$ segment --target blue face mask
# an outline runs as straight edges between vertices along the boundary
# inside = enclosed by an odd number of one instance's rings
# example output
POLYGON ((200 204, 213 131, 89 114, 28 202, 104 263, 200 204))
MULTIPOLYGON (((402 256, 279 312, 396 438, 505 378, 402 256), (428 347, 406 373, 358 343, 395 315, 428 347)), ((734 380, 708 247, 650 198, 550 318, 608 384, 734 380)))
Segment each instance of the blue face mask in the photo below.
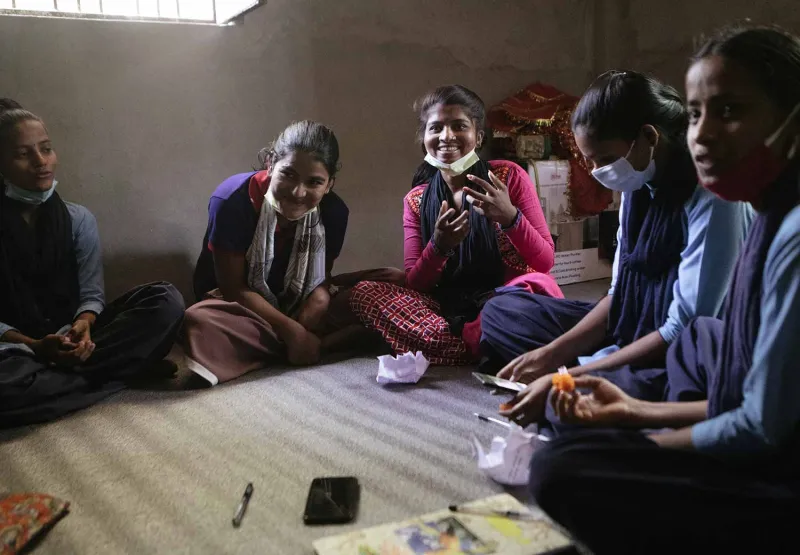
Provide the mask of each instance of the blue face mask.
POLYGON ((632 151, 635 144, 635 140, 626 156, 617 160, 611 164, 592 170, 592 176, 605 187, 611 190, 626 193, 631 193, 641 188, 648 182, 654 178, 656 171, 656 165, 653 157, 654 153, 654 147, 651 147, 650 158, 649 164, 644 171, 637 171, 631 164, 627 158, 632 151))
POLYGON ((45 191, 32 191, 21 188, 13 184, 8 180, 4 178, 5 190, 5 195, 9 198, 26 204, 35 205, 40 205, 47 201, 52 195, 54 192, 58 182, 54 180, 51 188, 45 191))

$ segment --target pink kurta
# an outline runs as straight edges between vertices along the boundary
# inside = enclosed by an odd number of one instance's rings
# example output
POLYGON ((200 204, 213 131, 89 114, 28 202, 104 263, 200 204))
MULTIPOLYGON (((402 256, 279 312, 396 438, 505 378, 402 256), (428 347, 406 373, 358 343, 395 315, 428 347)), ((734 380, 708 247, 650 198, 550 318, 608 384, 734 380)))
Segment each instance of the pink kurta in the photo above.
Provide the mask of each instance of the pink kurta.
MULTIPOLYGON (((513 162, 499 160, 489 162, 492 172, 506 183, 512 203, 522 214, 515 226, 505 231, 497 227, 498 243, 505 266, 505 282, 526 274, 535 273, 541 274, 541 279, 537 279, 546 293, 560 296, 560 290, 548 274, 554 263, 554 244, 534 186, 527 172, 513 162)), ((423 292, 431 291, 438 282, 448 259, 435 253, 431 242, 423 246, 420 217, 420 203, 427 184, 412 189, 406 196, 404 204, 404 263, 407 287, 423 292)))
MULTIPOLYGON (((404 264, 406 275, 406 287, 383 283, 362 282, 353 289, 351 307, 365 325, 380 332, 395 352, 421 351, 433 364, 456 365, 471 362, 477 357, 480 337, 480 318, 466 325, 461 338, 452 335, 444 318, 440 315, 438 302, 428 294, 438 284, 448 259, 436 253, 431 244, 423 245, 421 232, 420 205, 427 184, 413 188, 406 196, 404 203, 404 264)), ((505 230, 495 225, 498 244, 504 266, 504 283, 487 284, 487 288, 509 285, 517 285, 537 293, 562 298, 563 296, 554 279, 548 273, 554 264, 554 244, 531 179, 521 167, 509 161, 489 161, 493 173, 508 186, 511 202, 519 209, 521 216, 512 228, 505 230)))

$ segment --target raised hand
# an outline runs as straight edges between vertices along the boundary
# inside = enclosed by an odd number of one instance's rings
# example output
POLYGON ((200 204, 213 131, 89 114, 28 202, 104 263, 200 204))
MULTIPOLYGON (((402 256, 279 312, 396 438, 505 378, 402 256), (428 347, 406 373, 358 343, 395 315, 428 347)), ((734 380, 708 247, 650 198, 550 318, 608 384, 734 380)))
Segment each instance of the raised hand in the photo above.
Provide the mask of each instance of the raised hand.
POLYGON ((434 244, 442 251, 449 251, 455 248, 466 238, 469 233, 469 211, 464 211, 456 217, 454 217, 456 212, 453 208, 449 208, 447 201, 443 201, 438 216, 433 237, 434 244))
POLYGON ((504 183, 491 172, 489 171, 490 183, 474 175, 466 175, 470 181, 484 189, 485 193, 480 193, 473 189, 464 186, 464 194, 474 198, 473 206, 475 210, 491 221, 505 227, 511 226, 516 219, 518 210, 513 204, 510 198, 508 188, 504 183))

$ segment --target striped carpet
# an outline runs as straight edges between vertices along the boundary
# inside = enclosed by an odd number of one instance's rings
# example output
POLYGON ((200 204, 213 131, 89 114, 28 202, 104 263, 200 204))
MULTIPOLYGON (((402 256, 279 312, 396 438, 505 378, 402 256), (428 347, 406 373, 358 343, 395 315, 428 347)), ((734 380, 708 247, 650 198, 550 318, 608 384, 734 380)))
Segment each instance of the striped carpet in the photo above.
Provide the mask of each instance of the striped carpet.
MULTIPOLYGON (((50 532, 34 553, 66 555, 123 554, 312 554, 311 542, 318 537, 402 519, 505 491, 478 471, 469 441, 472 432, 487 446, 493 435, 505 433, 500 427, 479 422, 471 413, 493 414, 508 395, 493 396, 470 375, 472 368, 431 368, 417 385, 384 387, 376 384, 377 359, 363 357, 304 369, 276 369, 251 373, 236 381, 203 390, 184 390, 185 373, 159 391, 130 390, 57 422, 0 433, 0 491, 37 491, 72 501, 71 513, 50 532), (306 528, 301 522, 308 486, 315 476, 356 475, 362 484, 361 509, 355 525, 306 528), (233 529, 230 521, 248 480, 256 489, 241 528, 233 529)), ((608 279, 562 287, 569 299, 596 300, 608 289, 608 279)), ((510 492, 527 502, 524 489, 510 492)))
POLYGON ((470 375, 470 368, 432 368, 417 385, 385 387, 376 384, 377 361, 373 358, 361 358, 304 369, 285 369, 257 372, 211 389, 188 391, 126 391, 99 405, 54 423, 0 433, 0 491, 39 491, 72 501, 71 513, 49 533, 35 553, 72 554, 233 553, 252 554, 311 554, 311 540, 324 535, 405 518, 504 491, 478 472, 468 441, 472 431, 484 442, 503 429, 476 421, 473 411, 492 413, 506 396, 493 396, 470 375), (315 476, 354 475, 362 482, 362 503, 356 525, 308 528, 301 521, 308 485, 315 476), (247 481, 254 482, 255 492, 241 529, 233 529, 230 521, 247 481))

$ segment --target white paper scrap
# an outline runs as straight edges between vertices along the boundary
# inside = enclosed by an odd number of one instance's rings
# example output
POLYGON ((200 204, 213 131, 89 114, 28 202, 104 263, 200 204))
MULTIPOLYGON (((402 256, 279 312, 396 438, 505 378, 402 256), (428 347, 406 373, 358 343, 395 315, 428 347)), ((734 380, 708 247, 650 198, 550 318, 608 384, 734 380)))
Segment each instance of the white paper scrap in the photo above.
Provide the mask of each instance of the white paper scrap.
POLYGON ((399 383, 417 383, 424 374, 430 363, 421 352, 412 353, 408 352, 398 356, 386 355, 378 357, 379 365, 378 375, 376 379, 379 384, 399 383))

